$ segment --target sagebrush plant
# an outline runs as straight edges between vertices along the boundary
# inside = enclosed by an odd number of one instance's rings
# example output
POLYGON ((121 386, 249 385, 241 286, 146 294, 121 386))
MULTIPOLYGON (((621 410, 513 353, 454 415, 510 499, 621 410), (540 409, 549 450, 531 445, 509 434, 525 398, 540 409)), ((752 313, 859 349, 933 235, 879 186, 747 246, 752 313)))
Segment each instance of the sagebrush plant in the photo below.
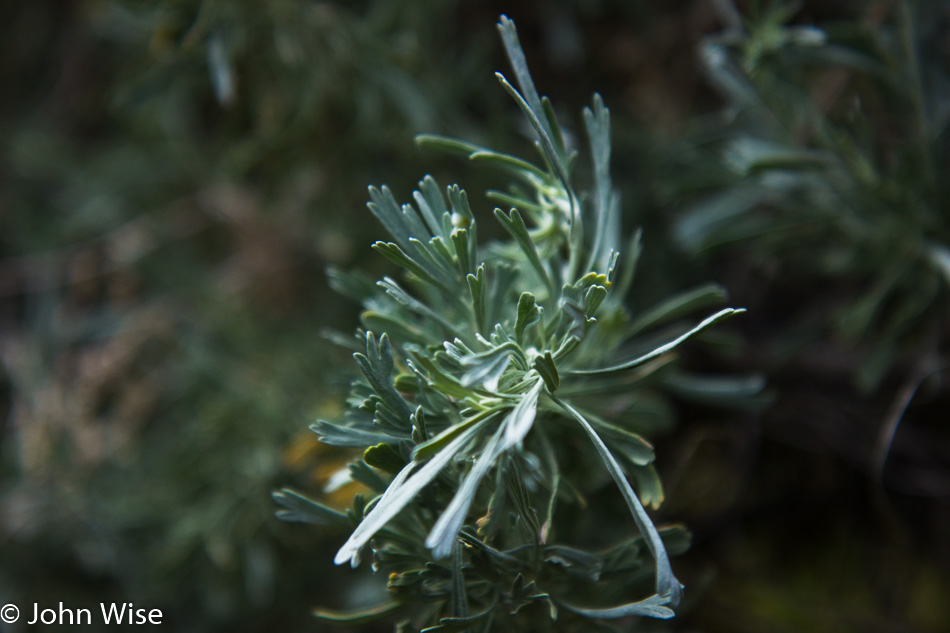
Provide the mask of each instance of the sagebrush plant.
POLYGON ((402 281, 386 276, 373 289, 354 275, 333 271, 330 280, 344 293, 361 298, 365 305, 355 358, 363 377, 353 382, 344 419, 312 426, 324 444, 363 449, 362 459, 350 464, 344 476, 367 487, 344 514, 286 488, 274 494, 285 520, 342 524, 354 530, 334 560, 356 566, 369 546, 374 572, 387 574, 391 602, 363 612, 317 611, 322 619, 352 623, 391 618, 401 631, 567 630, 625 616, 672 617, 683 588, 671 569, 668 552, 685 549, 689 535, 679 526, 657 529, 643 506, 658 507, 663 498, 652 446, 639 432, 655 425, 637 414, 662 399, 656 386, 674 375, 672 349, 742 310, 725 308, 689 327, 645 337, 644 332, 723 298, 721 289, 703 285, 632 318, 624 303, 640 251, 640 233, 621 245, 619 198, 610 177, 609 113, 598 95, 583 114, 591 152, 591 190, 581 193, 574 185, 575 152, 568 148, 549 101, 537 94, 512 21, 503 16, 498 26, 518 87, 497 73, 500 83, 520 107, 535 134, 540 164, 441 136, 420 136, 419 145, 453 152, 506 171, 518 184, 488 196, 510 209, 493 211, 510 240, 480 245, 467 193, 456 185, 443 190, 427 175, 408 204, 400 205, 390 190, 371 188, 369 208, 393 238, 373 247, 403 270, 402 281), (608 504, 592 505, 603 487, 603 472, 620 491, 637 531, 608 504))

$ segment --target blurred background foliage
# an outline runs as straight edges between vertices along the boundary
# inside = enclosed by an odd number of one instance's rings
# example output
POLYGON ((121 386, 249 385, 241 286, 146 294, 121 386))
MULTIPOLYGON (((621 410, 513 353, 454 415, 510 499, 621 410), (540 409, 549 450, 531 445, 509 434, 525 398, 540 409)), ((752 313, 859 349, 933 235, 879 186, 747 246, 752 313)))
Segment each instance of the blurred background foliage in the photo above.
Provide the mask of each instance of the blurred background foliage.
MULTIPOLYGON (((707 631, 945 631, 950 624, 950 390, 947 386, 950 211, 946 178, 950 8, 938 1, 739 3, 737 9, 716 0, 528 2, 420 1, 74 0, 0 5, 0 369, 0 603, 89 605, 117 600, 165 609, 167 626, 180 631, 314 630, 310 606, 360 604, 368 591, 365 574, 330 568, 329 560, 346 535, 275 522, 269 491, 286 483, 318 492, 340 459, 320 453, 305 424, 334 414, 353 369, 351 360, 319 335, 324 328, 351 330, 359 306, 330 293, 323 272, 327 265, 389 271, 366 247, 382 234, 364 207, 366 184, 386 181, 402 199, 433 161, 411 143, 417 132, 444 133, 504 150, 524 145, 508 131, 516 116, 489 72, 505 67, 492 25, 502 11, 516 18, 535 78, 571 122, 596 89, 614 112, 614 181, 623 189, 625 224, 646 229, 633 310, 710 278, 730 289, 733 304, 751 308, 740 326, 746 345, 727 369, 766 372, 776 401, 764 411, 724 412, 684 401, 676 406, 681 425, 657 447, 668 501, 659 514, 690 525, 695 547, 674 562, 692 607, 666 627, 707 631)), ((724 368, 693 350, 685 359, 696 370, 724 368)), ((436 175, 447 184, 463 170, 447 160, 436 175)), ((465 170, 465 188, 481 192, 481 170, 465 170)))

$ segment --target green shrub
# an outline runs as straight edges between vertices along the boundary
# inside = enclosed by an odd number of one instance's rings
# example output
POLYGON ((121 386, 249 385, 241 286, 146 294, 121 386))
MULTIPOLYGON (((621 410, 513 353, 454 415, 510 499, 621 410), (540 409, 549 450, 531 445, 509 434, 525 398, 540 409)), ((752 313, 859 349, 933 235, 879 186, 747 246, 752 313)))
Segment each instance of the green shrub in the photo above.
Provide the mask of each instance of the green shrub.
POLYGON ((336 422, 320 421, 311 428, 325 444, 364 451, 341 475, 366 487, 343 513, 288 489, 274 493, 283 519, 346 526, 354 531, 336 555, 336 563, 358 564, 365 548, 371 547, 373 570, 388 575, 389 602, 364 612, 317 611, 322 620, 353 623, 385 618, 398 621, 397 630, 580 630, 587 621, 631 616, 672 617, 682 593, 667 556, 685 549, 689 537, 681 526, 656 528, 643 506, 658 507, 663 499, 653 448, 643 435, 668 418, 664 392, 671 386, 726 398, 759 389, 758 381, 689 381, 676 369, 673 348, 743 310, 724 308, 691 327, 655 330, 725 297, 717 286, 702 286, 635 316, 623 306, 640 251, 640 234, 621 242, 619 197, 610 179, 609 113, 598 95, 584 114, 592 164, 590 190, 576 189, 575 151, 566 142, 549 100, 538 97, 512 21, 502 16, 499 28, 518 88, 499 73, 498 80, 522 110, 536 138, 540 164, 442 136, 418 136, 421 147, 444 150, 500 170, 515 179, 511 188, 487 194, 511 211, 496 208, 494 214, 509 239, 479 244, 476 219, 465 191, 455 185, 443 190, 430 175, 422 179, 409 204, 400 204, 390 189, 371 187, 369 208, 393 239, 373 247, 403 270, 402 280, 386 276, 374 285, 357 275, 331 270, 332 284, 343 294, 361 299, 365 308, 355 340, 339 335, 337 340, 352 349, 362 376, 353 382, 344 416, 336 422), (602 489, 608 477, 618 487, 630 514, 625 515, 602 489), (639 533, 629 533, 631 515, 639 533))

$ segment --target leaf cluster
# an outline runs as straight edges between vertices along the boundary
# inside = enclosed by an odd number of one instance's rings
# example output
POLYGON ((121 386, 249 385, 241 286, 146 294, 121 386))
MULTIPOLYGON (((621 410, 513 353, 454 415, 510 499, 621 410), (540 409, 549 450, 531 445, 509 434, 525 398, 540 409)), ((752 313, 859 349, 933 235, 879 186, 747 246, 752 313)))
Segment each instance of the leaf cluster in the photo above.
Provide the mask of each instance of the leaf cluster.
MULTIPOLYGON (((653 448, 645 436, 649 408, 663 405, 662 386, 684 376, 674 368, 673 348, 743 310, 725 308, 684 329, 678 319, 724 300, 722 289, 708 285, 683 293, 633 318, 624 307, 640 248, 639 232, 622 246, 618 194, 610 180, 609 112, 598 95, 583 113, 592 159, 591 190, 579 191, 575 171, 577 152, 568 145, 550 102, 537 93, 512 21, 503 16, 498 27, 514 73, 514 84, 498 72, 497 79, 519 107, 534 134, 535 162, 442 136, 421 135, 419 146, 447 151, 499 169, 515 181, 511 188, 487 194, 499 204, 493 215, 509 239, 485 244, 478 242, 478 220, 465 191, 455 184, 443 190, 432 176, 424 177, 408 203, 400 204, 388 187, 371 187, 369 209, 391 236, 372 247, 402 270, 400 278, 384 277, 373 287, 351 273, 331 270, 331 283, 344 294, 360 298, 365 307, 355 339, 335 338, 352 348, 362 377, 354 381, 342 420, 317 422, 312 429, 325 444, 363 449, 362 459, 350 465, 345 475, 368 488, 345 514, 354 531, 336 555, 336 562, 357 565, 370 547, 374 572, 389 574, 390 605, 352 615, 318 610, 318 617, 337 622, 396 617, 399 630, 562 630, 588 619, 609 620, 627 616, 672 617, 682 589, 670 566, 667 550, 680 551, 686 539, 681 528, 656 529, 644 506, 658 507, 663 499, 653 448), (605 549, 561 544, 561 535, 576 535, 577 511, 589 512, 589 496, 599 493, 604 478, 589 476, 596 465, 619 489, 629 513, 626 520, 610 511, 593 511, 604 537, 625 532, 631 518, 639 533, 605 549), (646 590, 647 597, 630 601, 630 592, 646 590)), ((341 520, 345 516, 287 489, 276 494, 284 518, 318 523, 341 520)), ((720 380, 711 391, 726 399, 748 389, 748 382, 720 380)))

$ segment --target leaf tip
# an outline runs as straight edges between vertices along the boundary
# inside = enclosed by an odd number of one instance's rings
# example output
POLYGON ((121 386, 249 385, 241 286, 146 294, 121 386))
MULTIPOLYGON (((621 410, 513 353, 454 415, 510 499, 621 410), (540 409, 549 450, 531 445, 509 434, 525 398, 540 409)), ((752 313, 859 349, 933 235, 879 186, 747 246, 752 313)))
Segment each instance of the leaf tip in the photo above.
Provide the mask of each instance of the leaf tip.
POLYGON ((351 567, 355 568, 359 565, 358 551, 353 551, 352 547, 346 544, 338 551, 334 559, 334 565, 341 565, 347 562, 350 562, 351 567))

